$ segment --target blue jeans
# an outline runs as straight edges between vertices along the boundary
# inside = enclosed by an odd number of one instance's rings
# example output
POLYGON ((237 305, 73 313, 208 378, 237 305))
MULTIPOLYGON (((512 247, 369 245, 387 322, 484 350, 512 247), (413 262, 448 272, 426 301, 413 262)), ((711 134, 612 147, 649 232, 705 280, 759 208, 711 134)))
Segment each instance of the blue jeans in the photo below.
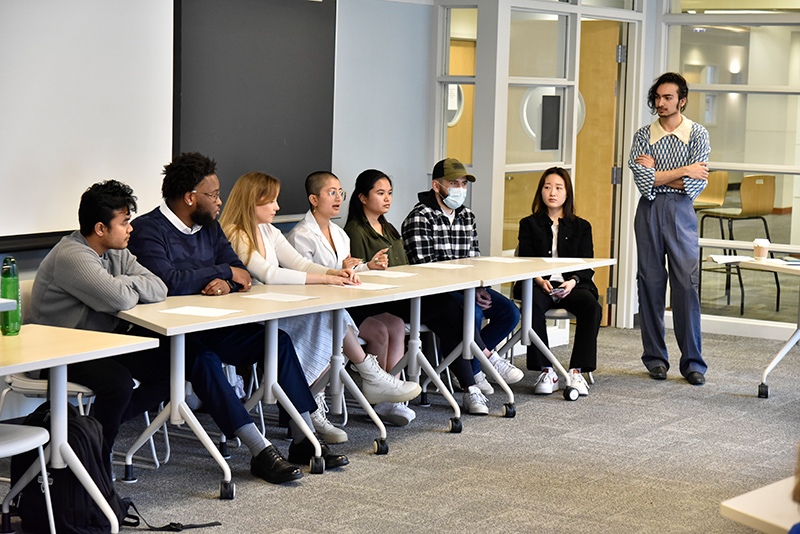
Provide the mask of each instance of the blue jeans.
MULTIPOLYGON (((490 294, 492 305, 485 311, 475 304, 475 323, 476 341, 481 349, 486 348, 493 350, 515 329, 520 319, 520 312, 518 307, 508 298, 490 288, 483 288, 490 294), (488 319, 489 323, 482 329, 481 326, 484 318, 488 319)), ((473 358, 472 367, 474 374, 480 372, 480 363, 473 358)), ((452 294, 463 306, 464 298, 462 292, 453 292, 452 294)))
MULTIPOLYGON (((195 392, 222 432, 229 437, 233 437, 235 431, 253 421, 224 374, 222 363, 234 365, 250 365, 264 360, 265 329, 263 325, 255 323, 195 333, 186 336, 187 375, 195 392)), ((290 338, 285 332, 279 330, 278 349, 278 382, 299 412, 312 412, 318 408, 310 391, 290 338)))

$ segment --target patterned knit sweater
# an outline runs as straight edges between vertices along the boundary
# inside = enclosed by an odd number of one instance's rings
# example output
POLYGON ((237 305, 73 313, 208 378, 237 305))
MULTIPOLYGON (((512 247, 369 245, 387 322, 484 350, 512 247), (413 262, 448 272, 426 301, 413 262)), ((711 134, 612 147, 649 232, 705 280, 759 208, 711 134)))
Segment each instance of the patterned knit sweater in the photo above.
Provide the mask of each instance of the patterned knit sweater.
POLYGON ((628 164, 633 173, 636 185, 641 195, 653 201, 658 193, 673 193, 686 194, 694 201, 707 185, 707 181, 683 177, 684 190, 676 189, 664 185, 654 188, 655 171, 667 171, 698 162, 708 162, 711 149, 707 130, 701 125, 683 117, 684 125, 689 132, 688 139, 681 139, 679 135, 663 135, 663 130, 659 131, 663 137, 656 133, 659 128, 656 120, 653 124, 640 128, 634 136, 628 164), (655 168, 649 168, 636 163, 635 159, 640 155, 651 155, 655 161, 655 168))

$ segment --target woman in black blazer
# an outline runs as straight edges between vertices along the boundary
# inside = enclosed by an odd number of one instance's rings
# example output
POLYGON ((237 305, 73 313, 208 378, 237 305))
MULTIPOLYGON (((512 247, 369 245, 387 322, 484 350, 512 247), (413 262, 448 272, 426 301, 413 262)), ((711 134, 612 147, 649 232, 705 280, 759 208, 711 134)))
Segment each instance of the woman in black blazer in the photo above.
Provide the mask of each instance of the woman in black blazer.
MULTIPOLYGON (((554 167, 543 172, 532 205, 532 215, 520 220, 519 237, 519 255, 529 257, 593 257, 592 231, 590 223, 574 214, 573 189, 569 173, 564 168, 554 167), (554 248, 554 233, 557 244, 554 248)), ((563 308, 576 316, 575 339, 570 364, 570 377, 581 395, 588 395, 588 387, 580 372, 592 372, 596 369, 597 337, 603 308, 598 303, 598 291, 592 280, 594 270, 584 269, 534 279, 533 308, 533 329, 547 346, 548 342, 544 312, 551 308, 563 308)), ((558 389, 558 375, 553 371, 552 363, 532 344, 527 351, 527 369, 542 371, 535 385, 535 394, 549 394, 558 389)))

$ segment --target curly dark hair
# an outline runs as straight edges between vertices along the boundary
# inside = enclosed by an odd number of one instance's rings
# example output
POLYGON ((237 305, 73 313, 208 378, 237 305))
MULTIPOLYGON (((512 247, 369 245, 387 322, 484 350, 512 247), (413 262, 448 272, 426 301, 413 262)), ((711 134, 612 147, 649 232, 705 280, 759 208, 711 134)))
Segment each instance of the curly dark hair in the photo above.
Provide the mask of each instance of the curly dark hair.
POLYGON ((91 236, 98 221, 108 227, 118 211, 127 209, 130 214, 137 211, 136 198, 131 187, 116 180, 107 180, 93 185, 86 190, 81 197, 78 213, 80 231, 83 236, 91 236))
MULTIPOLYGON (((648 91, 647 103, 649 108, 653 114, 656 114, 656 97, 657 89, 663 84, 670 83, 675 84, 678 88, 678 96, 679 100, 686 99, 688 98, 688 84, 682 75, 672 72, 668 72, 661 75, 654 83, 648 91)), ((686 102, 680 109, 682 113, 686 107, 686 102)))
POLYGON ((162 184, 162 197, 166 200, 175 200, 181 197, 186 193, 191 191, 207 176, 215 174, 216 164, 214 160, 195 152, 181 154, 170 163, 165 166, 163 172, 164 178, 162 184))

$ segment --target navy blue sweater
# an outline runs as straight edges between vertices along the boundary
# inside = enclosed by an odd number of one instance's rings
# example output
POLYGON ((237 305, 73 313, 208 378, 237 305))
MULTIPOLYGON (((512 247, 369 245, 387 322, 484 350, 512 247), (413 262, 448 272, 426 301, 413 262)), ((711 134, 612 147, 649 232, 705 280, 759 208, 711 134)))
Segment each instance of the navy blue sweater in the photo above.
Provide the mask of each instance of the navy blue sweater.
POLYGON ((157 208, 135 219, 132 223, 133 229, 129 243, 129 249, 137 258, 139 263, 161 278, 167 286, 169 296, 199 294, 212 279, 232 280, 231 267, 246 268, 232 248, 217 222, 212 226, 204 226, 200 231, 190 235, 180 232, 157 208))

